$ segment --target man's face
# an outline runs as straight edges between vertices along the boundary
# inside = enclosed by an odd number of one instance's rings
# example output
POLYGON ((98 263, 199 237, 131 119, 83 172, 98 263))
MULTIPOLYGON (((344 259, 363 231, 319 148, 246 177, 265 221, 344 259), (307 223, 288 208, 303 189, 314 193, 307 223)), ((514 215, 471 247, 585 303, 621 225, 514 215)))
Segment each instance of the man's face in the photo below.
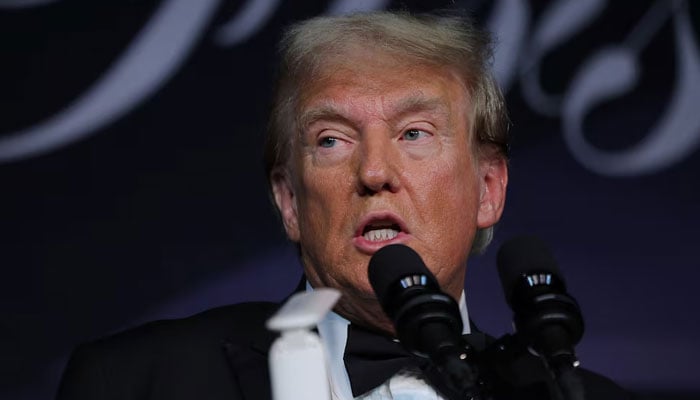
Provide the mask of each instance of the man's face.
POLYGON ((302 263, 312 287, 337 287, 344 295, 338 309, 352 317, 363 312, 354 310, 362 302, 376 302, 367 275, 368 259, 380 248, 391 243, 401 243, 417 250, 444 290, 457 299, 463 287, 466 264, 476 229, 493 225, 500 218, 507 176, 505 161, 499 157, 478 157, 468 130, 471 105, 463 82, 451 70, 367 52, 343 59, 343 64, 325 64, 326 74, 312 83, 300 98, 299 111, 302 134, 293 144, 291 161, 286 173, 273 178, 273 189, 289 238, 300 244, 302 263))

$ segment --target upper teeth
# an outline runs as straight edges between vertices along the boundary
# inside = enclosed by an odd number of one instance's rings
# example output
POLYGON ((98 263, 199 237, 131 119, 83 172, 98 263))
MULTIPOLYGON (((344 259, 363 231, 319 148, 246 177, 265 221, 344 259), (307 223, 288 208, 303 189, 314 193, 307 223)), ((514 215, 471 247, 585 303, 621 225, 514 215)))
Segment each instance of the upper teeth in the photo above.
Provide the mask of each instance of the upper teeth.
POLYGON ((363 236, 366 240, 373 241, 377 241, 390 240, 394 238, 398 235, 398 231, 393 229, 378 229, 374 230, 371 230, 365 233, 363 236))

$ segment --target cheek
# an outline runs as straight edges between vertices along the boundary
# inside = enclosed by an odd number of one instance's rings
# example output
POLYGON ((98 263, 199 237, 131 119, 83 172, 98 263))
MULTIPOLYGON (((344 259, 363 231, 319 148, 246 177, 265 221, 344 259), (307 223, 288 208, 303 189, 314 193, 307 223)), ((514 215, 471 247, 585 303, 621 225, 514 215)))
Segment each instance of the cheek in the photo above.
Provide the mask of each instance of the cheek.
POLYGON ((433 240, 441 242, 440 247, 456 255, 468 254, 471 241, 476 231, 479 199, 479 188, 475 171, 469 160, 461 162, 456 162, 435 167, 426 186, 427 197, 424 201, 423 213, 431 220, 424 221, 432 226, 433 240))
POLYGON ((435 193, 436 201, 438 205, 434 204, 436 211, 447 210, 451 212, 460 211, 459 215, 466 215, 474 214, 478 206, 479 190, 476 171, 474 167, 468 159, 463 161, 455 161, 433 166, 432 173, 427 184, 431 191, 435 193))
POLYGON ((308 168, 305 173, 300 186, 302 191, 298 203, 300 218, 300 225, 301 235, 310 240, 321 233, 328 233, 342 225, 343 210, 347 208, 345 196, 343 196, 345 183, 335 174, 325 170, 323 174, 315 173, 313 168, 308 168))
POLYGON ((424 187, 425 196, 422 200, 421 219, 427 230, 423 232, 426 247, 424 251, 432 263, 436 275, 442 288, 457 297, 463 288, 464 268, 471 250, 471 246, 477 227, 477 215, 479 194, 476 182, 476 175, 469 161, 450 164, 443 164, 432 169, 424 187))

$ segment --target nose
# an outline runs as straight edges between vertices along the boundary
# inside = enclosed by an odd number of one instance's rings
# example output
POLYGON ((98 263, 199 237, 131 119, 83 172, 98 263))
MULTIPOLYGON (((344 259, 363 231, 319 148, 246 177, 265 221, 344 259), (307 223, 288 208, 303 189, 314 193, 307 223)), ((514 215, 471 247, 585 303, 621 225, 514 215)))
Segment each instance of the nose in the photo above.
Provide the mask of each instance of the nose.
POLYGON ((359 154, 358 171, 358 193, 361 195, 373 195, 383 191, 396 192, 399 188, 400 182, 398 173, 399 165, 398 155, 395 148, 392 145, 392 140, 384 134, 367 135, 362 142, 359 154))

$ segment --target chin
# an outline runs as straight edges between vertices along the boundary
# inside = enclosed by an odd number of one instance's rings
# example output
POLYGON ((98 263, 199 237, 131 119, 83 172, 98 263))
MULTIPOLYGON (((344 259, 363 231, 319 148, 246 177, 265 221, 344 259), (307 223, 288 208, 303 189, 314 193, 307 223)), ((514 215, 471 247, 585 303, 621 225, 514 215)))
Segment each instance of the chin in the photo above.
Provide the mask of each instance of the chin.
POLYGON ((380 305, 372 293, 371 298, 364 300, 360 300, 356 298, 342 298, 335 308, 335 312, 347 319, 352 323, 360 325, 364 327, 394 335, 395 331, 393 324, 383 311, 380 305))

